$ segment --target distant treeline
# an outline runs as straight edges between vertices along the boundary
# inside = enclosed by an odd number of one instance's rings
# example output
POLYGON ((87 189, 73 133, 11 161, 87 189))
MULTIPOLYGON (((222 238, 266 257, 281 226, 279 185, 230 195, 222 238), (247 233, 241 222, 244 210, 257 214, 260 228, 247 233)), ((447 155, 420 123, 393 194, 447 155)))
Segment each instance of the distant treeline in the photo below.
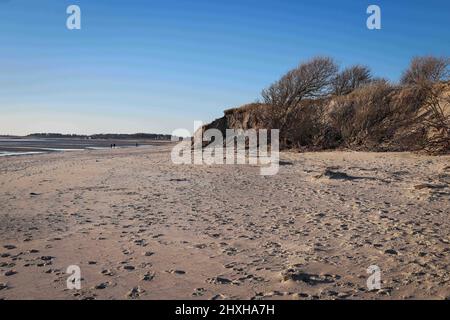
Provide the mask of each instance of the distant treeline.
POLYGON ((95 139, 118 140, 139 140, 143 139, 154 140, 171 140, 171 135, 163 134, 144 133, 128 134, 102 134, 86 135, 72 134, 50 133, 32 133, 26 137, 45 138, 67 138, 90 139, 95 139))

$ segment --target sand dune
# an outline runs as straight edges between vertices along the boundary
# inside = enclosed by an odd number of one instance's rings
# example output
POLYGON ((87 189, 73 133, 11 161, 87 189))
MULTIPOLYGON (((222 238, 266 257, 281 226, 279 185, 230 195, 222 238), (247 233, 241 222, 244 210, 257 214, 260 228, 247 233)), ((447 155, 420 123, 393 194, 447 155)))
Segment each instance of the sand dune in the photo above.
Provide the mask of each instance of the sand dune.
POLYGON ((176 299, 396 299, 419 298, 443 299, 450 297, 450 232, 448 215, 450 211, 450 156, 432 157, 403 153, 366 153, 346 152, 314 153, 282 153, 280 172, 274 176, 259 176, 259 167, 246 165, 200 166, 171 164, 169 146, 149 148, 101 150, 4 158, 0 160, 0 299, 176 299), (79 265, 82 275, 81 290, 67 290, 66 284, 68 265, 79 265), (372 265, 380 266, 382 285, 380 290, 368 291, 366 269, 372 265))

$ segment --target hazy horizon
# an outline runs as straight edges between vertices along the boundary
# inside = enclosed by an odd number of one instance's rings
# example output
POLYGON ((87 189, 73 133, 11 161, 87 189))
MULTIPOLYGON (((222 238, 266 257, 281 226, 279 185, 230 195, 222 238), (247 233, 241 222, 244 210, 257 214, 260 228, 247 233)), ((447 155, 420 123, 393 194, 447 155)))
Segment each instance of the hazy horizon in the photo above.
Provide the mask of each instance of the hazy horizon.
POLYGON ((24 135, 8 135, 0 134, 0 137, 25 137, 37 135, 42 135, 46 134, 51 135, 58 135, 60 134, 64 136, 70 136, 68 135, 79 136, 86 136, 88 137, 98 135, 130 135, 130 136, 134 135, 138 135, 142 134, 149 135, 155 134, 156 135, 171 135, 169 134, 162 133, 148 132, 135 132, 127 133, 105 132, 100 132, 89 134, 70 133, 50 132, 34 132, 24 135))
POLYGON ((368 2, 343 1, 331 4, 322 0, 307 4, 296 1, 240 1, 214 2, 202 0, 196 1, 143 1, 59 1, 31 2, 12 0, 0 2, 0 39, 2 43, 0 54, 0 135, 25 135, 38 132, 56 132, 65 134, 132 133, 140 132, 169 134, 177 128, 185 128, 192 132, 194 120, 210 121, 221 116, 225 109, 253 102, 259 97, 261 90, 302 60, 318 55, 330 55, 343 66, 354 64, 365 64, 372 68, 374 75, 397 81, 413 56, 426 55, 449 56, 450 44, 448 40, 449 2, 434 0, 423 3, 376 1, 382 11, 382 30, 367 30, 366 23, 368 2), (73 3, 81 7, 81 30, 67 30, 66 25, 66 8, 73 3))

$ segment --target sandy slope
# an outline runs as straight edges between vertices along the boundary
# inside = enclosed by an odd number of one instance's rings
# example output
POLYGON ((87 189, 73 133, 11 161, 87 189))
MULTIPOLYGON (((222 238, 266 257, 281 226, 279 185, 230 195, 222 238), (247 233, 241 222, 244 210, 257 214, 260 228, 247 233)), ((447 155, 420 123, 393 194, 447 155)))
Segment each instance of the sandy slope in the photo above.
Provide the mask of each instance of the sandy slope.
POLYGON ((250 166, 179 166, 171 164, 168 146, 136 149, 75 152, 0 159, 0 298, 115 299, 140 298, 146 299, 175 298, 203 299, 242 298, 311 299, 356 298, 384 299, 389 298, 445 298, 450 296, 450 230, 449 223, 450 201, 450 157, 430 157, 407 154, 332 153, 282 154, 284 161, 278 175, 271 177, 259 176, 259 168, 250 166), (81 291, 66 289, 66 267, 73 264, 81 266, 83 280, 81 291), (382 272, 382 290, 368 293, 366 268, 377 264, 382 272))

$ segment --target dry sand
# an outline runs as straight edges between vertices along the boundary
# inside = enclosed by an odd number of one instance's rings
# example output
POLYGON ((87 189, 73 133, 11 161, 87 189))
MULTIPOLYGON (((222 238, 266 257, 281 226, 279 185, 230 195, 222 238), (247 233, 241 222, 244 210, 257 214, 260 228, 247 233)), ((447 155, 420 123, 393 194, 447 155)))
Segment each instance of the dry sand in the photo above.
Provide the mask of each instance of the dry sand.
POLYGON ((450 297, 450 241, 449 230, 450 194, 450 157, 432 157, 403 153, 366 153, 344 152, 316 153, 283 153, 281 171, 275 176, 259 176, 259 167, 246 165, 200 166, 171 164, 168 145, 150 148, 74 152, 6 158, 0 159, 0 298, 9 299, 264 299, 385 299, 424 298, 441 299, 450 297), (82 273, 82 290, 66 289, 66 267, 78 264, 82 273), (366 288, 367 268, 375 264, 381 269, 382 289, 371 292, 366 288))

